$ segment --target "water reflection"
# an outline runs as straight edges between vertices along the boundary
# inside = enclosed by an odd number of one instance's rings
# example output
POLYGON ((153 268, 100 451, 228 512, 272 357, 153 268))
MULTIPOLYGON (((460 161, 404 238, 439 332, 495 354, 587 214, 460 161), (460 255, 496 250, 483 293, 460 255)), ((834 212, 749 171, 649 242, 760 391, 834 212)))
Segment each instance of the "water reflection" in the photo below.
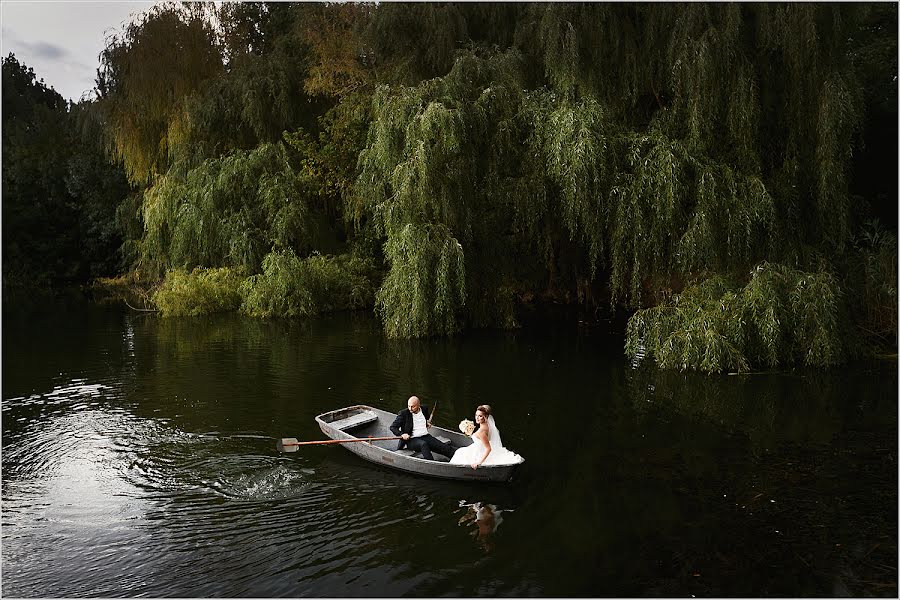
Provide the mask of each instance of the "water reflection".
POLYGON ((886 365, 877 373, 855 370, 845 373, 825 373, 811 369, 781 373, 742 375, 706 375, 658 370, 650 364, 626 372, 626 388, 633 407, 644 419, 655 422, 668 411, 707 423, 725 431, 746 436, 755 454, 772 451, 788 444, 827 444, 844 428, 847 421, 867 414, 871 424, 896 427, 896 404, 897 374, 896 365, 886 365), (878 386, 880 393, 872 393, 872 376, 888 379, 878 386), (869 388, 868 393, 860 394, 860 388, 869 388))
POLYGON ((473 535, 485 553, 491 553, 495 547, 494 535, 503 521, 502 512, 514 512, 510 509, 501 510, 494 504, 481 502, 467 503, 464 500, 460 502, 460 507, 467 509, 458 522, 461 525, 471 526, 473 535))
POLYGON ((259 321, 234 317, 163 320, 92 307, 60 311, 3 329, 3 594, 13 596, 557 596, 705 596, 891 595, 897 575, 882 570, 896 558, 896 366, 879 374, 856 368, 830 373, 707 377, 629 368, 621 356, 621 342, 563 331, 471 332, 450 340, 388 341, 375 320, 364 314, 304 321, 259 321), (420 478, 370 464, 342 448, 313 446, 287 456, 275 452, 274 438, 321 439, 314 415, 358 402, 398 410, 413 391, 440 404, 437 424, 451 428, 479 402, 489 402, 502 416, 503 440, 529 458, 511 485, 485 486, 420 478), (578 431, 561 444, 559 424, 578 431))

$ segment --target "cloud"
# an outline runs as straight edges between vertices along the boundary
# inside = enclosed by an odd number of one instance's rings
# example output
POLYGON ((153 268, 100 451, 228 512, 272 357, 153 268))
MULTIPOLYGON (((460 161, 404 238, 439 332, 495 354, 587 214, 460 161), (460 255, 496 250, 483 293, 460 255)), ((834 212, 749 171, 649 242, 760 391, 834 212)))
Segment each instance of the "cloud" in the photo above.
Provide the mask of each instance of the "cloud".
MULTIPOLYGON (((27 56, 33 61, 46 61, 78 68, 86 68, 90 69, 91 67, 78 59, 71 51, 58 45, 43 41, 31 42, 25 41, 14 36, 9 36, 8 42, 3 45, 18 56, 27 56)), ((3 36, 6 37, 6 31, 3 36)))
POLYGON ((37 42, 30 45, 30 50, 35 56, 51 60, 61 59, 70 53, 61 47, 45 42, 37 42))
POLYGON ((4 27, 4 53, 13 52, 19 61, 34 69, 37 78, 67 97, 77 99, 92 88, 94 67, 87 64, 75 53, 59 45, 45 41, 37 41, 31 42, 23 40, 18 36, 12 35, 4 27))
POLYGON ((129 20, 134 13, 140 13, 150 8, 152 1, 108 1, 98 2, 20 1, 12 2, 0 0, 0 23, 0 48, 4 57, 12 51, 19 61, 34 69, 35 74, 57 90, 65 98, 77 99, 94 86, 99 54, 105 46, 106 31, 113 31, 129 20))

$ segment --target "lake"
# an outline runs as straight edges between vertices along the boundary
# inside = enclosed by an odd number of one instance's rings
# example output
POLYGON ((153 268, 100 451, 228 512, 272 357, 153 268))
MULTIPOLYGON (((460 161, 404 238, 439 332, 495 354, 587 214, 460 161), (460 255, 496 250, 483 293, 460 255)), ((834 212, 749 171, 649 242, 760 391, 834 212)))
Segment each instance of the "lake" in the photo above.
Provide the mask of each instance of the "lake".
POLYGON ((866 362, 830 371, 804 370, 767 374, 710 376, 659 371, 647 363, 635 368, 622 353, 622 339, 602 323, 580 327, 575 320, 538 322, 516 331, 473 331, 449 340, 388 341, 368 311, 300 320, 259 321, 234 315, 165 320, 119 307, 72 300, 4 309, 2 375, 2 595, 7 596, 259 596, 885 596, 897 596, 897 360, 866 362), (453 428, 482 402, 491 405, 505 444, 527 460, 511 483, 502 485, 436 481, 374 467, 338 446, 306 447, 291 455, 276 452, 276 438, 323 439, 313 417, 323 412, 360 402, 397 412, 412 393, 437 406, 436 425, 453 428))

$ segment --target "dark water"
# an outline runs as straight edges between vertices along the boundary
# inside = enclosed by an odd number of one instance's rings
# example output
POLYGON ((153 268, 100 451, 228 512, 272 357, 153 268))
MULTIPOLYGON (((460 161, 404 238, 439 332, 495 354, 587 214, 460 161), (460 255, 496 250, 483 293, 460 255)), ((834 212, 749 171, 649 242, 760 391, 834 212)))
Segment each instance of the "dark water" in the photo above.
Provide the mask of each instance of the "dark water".
POLYGON ((475 332, 450 341, 387 341, 367 313, 309 320, 266 322, 235 317, 163 320, 111 307, 71 302, 51 308, 4 312, 2 375, 2 595, 15 596, 897 596, 897 366, 894 360, 828 372, 709 377, 633 369, 621 354, 621 340, 592 329, 561 325, 510 332, 475 332), (371 466, 339 447, 312 447, 284 456, 275 451, 275 438, 321 439, 314 415, 357 402, 398 410, 412 392, 438 405, 437 424, 452 428, 479 403, 491 403, 506 445, 527 458, 519 477, 506 487, 423 480, 371 466))

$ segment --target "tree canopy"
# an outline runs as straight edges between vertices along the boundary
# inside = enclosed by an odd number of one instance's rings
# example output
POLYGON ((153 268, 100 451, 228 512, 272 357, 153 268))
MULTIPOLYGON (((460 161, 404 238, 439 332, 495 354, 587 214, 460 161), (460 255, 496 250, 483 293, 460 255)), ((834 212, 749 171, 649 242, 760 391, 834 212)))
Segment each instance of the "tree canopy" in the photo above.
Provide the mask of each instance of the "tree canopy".
POLYGON ((122 240, 115 219, 116 207, 129 192, 125 179, 106 159, 96 107, 87 101, 71 105, 11 53, 2 60, 2 106, 3 274, 4 295, 16 290, 84 280, 88 278, 114 274, 121 265, 117 252, 122 240))
POLYGON ((256 283, 243 310, 257 315, 312 314, 321 308, 359 306, 359 301, 315 300, 333 285, 299 285, 298 272, 313 282, 344 274, 374 307, 391 337, 445 336, 472 327, 517 325, 521 306, 535 298, 574 303, 584 309, 632 312, 626 351, 650 355, 665 366, 711 370, 792 363, 830 365, 854 354, 852 332, 885 331, 885 307, 896 305, 896 180, 896 6, 884 4, 620 3, 249 3, 203 4, 161 4, 109 39, 100 61, 96 106, 111 159, 121 165, 133 190, 119 202, 116 221, 128 265, 150 278, 209 276, 209 269, 236 269, 256 283))

